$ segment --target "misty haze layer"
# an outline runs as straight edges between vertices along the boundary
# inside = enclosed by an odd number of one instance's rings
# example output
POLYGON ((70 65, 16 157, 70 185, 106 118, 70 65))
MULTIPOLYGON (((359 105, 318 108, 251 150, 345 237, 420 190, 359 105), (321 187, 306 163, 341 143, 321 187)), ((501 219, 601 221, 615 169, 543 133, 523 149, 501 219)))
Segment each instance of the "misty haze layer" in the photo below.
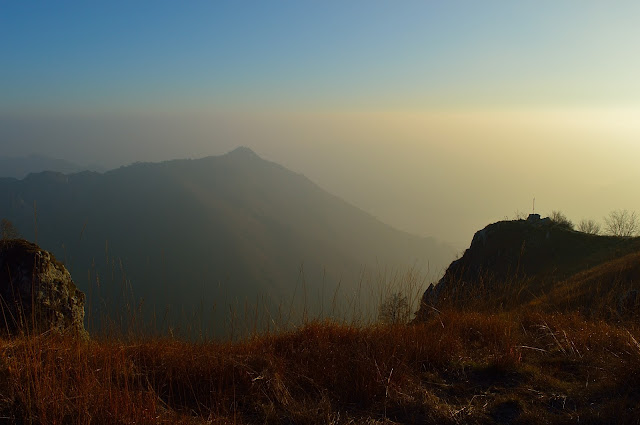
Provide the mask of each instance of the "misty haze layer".
POLYGON ((188 154, 193 157, 223 153, 241 144, 250 146, 262 155, 308 176, 322 187, 396 227, 423 236, 431 235, 455 244, 459 250, 467 246, 472 234, 486 223, 513 216, 517 212, 530 213, 536 197, 536 212, 547 214, 554 209, 562 210, 575 221, 585 218, 600 220, 611 210, 621 208, 640 211, 640 201, 628 196, 640 179, 635 161, 640 153, 640 126, 635 110, 565 110, 549 111, 533 109, 525 112, 501 111, 374 113, 227 114, 157 117, 112 117, 108 119, 74 117, 25 120, 2 120, 3 132, 19 142, 12 150, 42 151, 84 163, 99 161, 109 167, 141 160, 168 160, 188 154))

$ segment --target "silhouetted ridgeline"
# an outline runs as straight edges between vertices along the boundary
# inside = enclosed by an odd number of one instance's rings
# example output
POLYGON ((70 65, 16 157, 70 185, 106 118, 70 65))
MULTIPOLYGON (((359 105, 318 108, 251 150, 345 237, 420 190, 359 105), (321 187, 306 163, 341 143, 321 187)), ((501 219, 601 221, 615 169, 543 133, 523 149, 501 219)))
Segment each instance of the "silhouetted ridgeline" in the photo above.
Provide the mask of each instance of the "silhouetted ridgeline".
POLYGON ((274 163, 263 160, 247 148, 240 148, 225 155, 194 160, 178 160, 160 163, 139 163, 104 173, 85 172, 66 175, 55 173, 32 174, 22 180, 0 179, 0 216, 9 218, 25 237, 54 252, 66 265, 88 298, 88 315, 96 317, 97 308, 107 309, 128 299, 135 310, 141 297, 149 315, 154 315, 159 327, 172 317, 197 316, 202 320, 213 319, 216 327, 229 313, 229 304, 237 303, 236 312, 242 316, 245 302, 253 303, 263 295, 270 296, 270 304, 289 303, 295 295, 296 305, 329 312, 337 286, 341 295, 352 296, 363 289, 360 278, 363 268, 376 273, 380 269, 402 272, 413 266, 434 271, 442 270, 452 257, 452 249, 432 239, 418 237, 396 230, 323 190, 306 178, 274 163))
MULTIPOLYGON (((526 220, 502 221, 489 225, 475 234, 470 246, 461 258, 451 263, 442 279, 435 286, 431 286, 425 291, 417 318, 424 319, 434 311, 432 307, 444 304, 461 306, 467 304, 492 302, 496 307, 506 305, 519 306, 533 301, 544 295, 550 290, 564 284, 564 280, 580 272, 640 250, 640 238, 627 238, 594 235, 572 230, 549 219, 533 215, 526 220)), ((611 286, 605 281, 604 286, 611 286)))
POLYGON ((42 155, 32 155, 17 157, 0 156, 0 177, 9 177, 21 179, 32 173, 36 173, 46 171, 51 171, 63 173, 73 173, 82 171, 93 167, 84 167, 66 160, 61 159, 57 159, 42 155))

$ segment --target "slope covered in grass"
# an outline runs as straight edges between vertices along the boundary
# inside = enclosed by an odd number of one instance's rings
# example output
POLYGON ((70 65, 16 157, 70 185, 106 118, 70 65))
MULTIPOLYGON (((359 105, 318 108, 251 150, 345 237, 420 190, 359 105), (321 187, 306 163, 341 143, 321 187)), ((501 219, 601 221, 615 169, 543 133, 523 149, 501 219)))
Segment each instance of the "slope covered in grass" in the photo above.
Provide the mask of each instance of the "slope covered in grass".
MULTIPOLYGON (((417 319, 424 319, 432 313, 434 307, 439 309, 445 306, 470 309, 485 308, 504 308, 515 309, 530 302, 560 307, 555 303, 564 297, 557 292, 572 286, 576 275, 585 271, 618 259, 626 255, 640 251, 640 238, 628 238, 594 235, 576 231, 547 219, 541 219, 535 215, 533 219, 504 221, 491 224, 476 233, 470 246, 461 258, 451 263, 444 276, 436 285, 429 288, 424 293, 417 319), (545 298, 544 302, 535 300, 545 298)), ((603 290, 613 296, 613 291, 620 291, 623 287, 604 282, 603 290)), ((619 268, 616 262, 603 268, 619 268)))
POLYGON ((549 292, 531 302, 531 305, 541 307, 548 311, 578 311, 587 316, 603 317, 622 320, 637 315, 640 298, 638 292, 640 288, 640 252, 636 252, 580 272, 563 281, 556 283, 549 292))
POLYGON ((357 327, 326 322, 313 322, 291 333, 265 335, 234 343, 189 343, 172 339, 96 340, 86 343, 49 335, 25 337, 0 342, 1 387, 0 416, 21 423, 128 423, 355 424, 430 423, 435 424, 502 423, 635 423, 640 412, 640 329, 586 320, 577 315, 525 313, 519 315, 446 312, 428 322, 409 326, 381 326, 357 327))

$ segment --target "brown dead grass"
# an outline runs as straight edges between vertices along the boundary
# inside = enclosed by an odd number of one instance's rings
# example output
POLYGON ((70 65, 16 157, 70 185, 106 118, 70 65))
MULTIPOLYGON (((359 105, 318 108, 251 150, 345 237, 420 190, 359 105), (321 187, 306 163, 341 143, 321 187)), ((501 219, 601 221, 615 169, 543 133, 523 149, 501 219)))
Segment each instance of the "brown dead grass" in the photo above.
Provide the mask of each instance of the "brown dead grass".
POLYGON ((586 318, 581 315, 532 312, 490 314, 448 310, 440 313, 424 324, 358 327, 328 322, 311 322, 297 330, 280 334, 269 334, 234 343, 203 342, 194 343, 171 339, 103 340, 81 341, 51 334, 0 341, 0 416, 10 423, 60 424, 145 423, 338 424, 445 423, 637 423, 640 389, 640 329, 586 318))
POLYGON ((406 325, 357 325, 313 320, 294 330, 253 335, 236 342, 203 341, 191 342, 170 337, 118 337, 113 335, 83 340, 51 333, 0 339, 0 423, 59 424, 401 424, 578 423, 640 423, 640 326, 636 317, 624 318, 614 313, 619 295, 635 288, 639 275, 640 254, 632 254, 578 274, 556 285, 547 294, 535 294, 527 280, 500 283, 499 287, 488 281, 452 294, 430 312, 428 321, 406 325))
POLYGON ((541 308, 547 311, 579 311, 586 316, 622 320, 632 318, 637 309, 640 296, 631 297, 628 295, 640 290, 640 253, 636 252, 583 271, 562 282, 556 283, 548 293, 532 302, 532 306, 541 308))

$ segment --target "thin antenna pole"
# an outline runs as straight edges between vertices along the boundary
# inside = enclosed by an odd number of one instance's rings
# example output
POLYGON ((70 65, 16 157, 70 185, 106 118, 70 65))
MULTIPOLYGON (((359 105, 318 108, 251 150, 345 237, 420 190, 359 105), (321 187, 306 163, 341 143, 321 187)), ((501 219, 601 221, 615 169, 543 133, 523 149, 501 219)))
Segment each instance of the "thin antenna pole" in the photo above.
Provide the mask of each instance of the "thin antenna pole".
POLYGON ((536 214, 535 213, 535 196, 533 199, 533 208, 532 213, 536 214))

